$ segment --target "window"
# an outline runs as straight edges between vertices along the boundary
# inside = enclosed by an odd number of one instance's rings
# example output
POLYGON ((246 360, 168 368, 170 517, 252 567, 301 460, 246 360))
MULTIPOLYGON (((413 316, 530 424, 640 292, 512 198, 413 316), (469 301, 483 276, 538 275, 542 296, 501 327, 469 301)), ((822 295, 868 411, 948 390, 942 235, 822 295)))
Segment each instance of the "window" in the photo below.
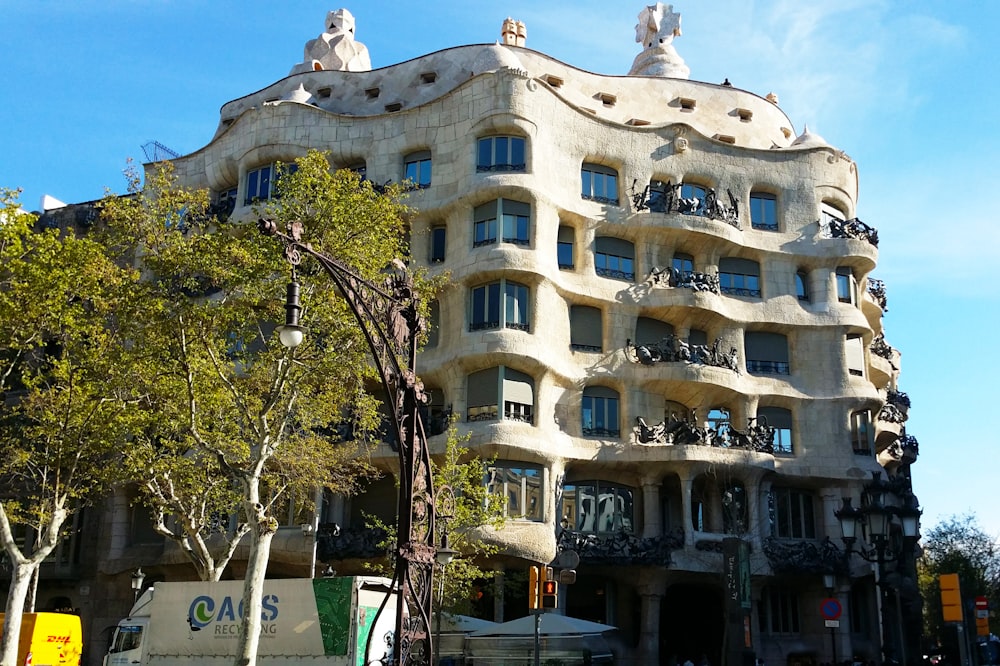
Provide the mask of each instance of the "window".
POLYGON ((218 215, 227 216, 233 212, 237 201, 237 188, 235 187, 214 193, 214 202, 212 205, 211 211, 218 215))
POLYGON ((485 481, 486 490, 492 494, 500 494, 506 498, 507 518, 537 521, 542 521, 543 493, 543 475, 541 467, 522 463, 495 463, 488 468, 485 481))
POLYGON ((757 420, 774 429, 773 449, 775 454, 793 454, 792 437, 792 415, 790 410, 778 407, 760 407, 757 412, 757 420))
POLYGON ((571 305, 570 310, 570 348, 577 351, 598 352, 603 351, 602 338, 602 311, 595 307, 579 305, 571 305))
POLYGON ((574 228, 560 224, 558 231, 557 250, 557 258, 559 269, 574 269, 574 239, 575 235, 574 228))
POLYGON ((772 231, 778 231, 778 226, 776 206, 776 198, 773 194, 758 192, 752 192, 750 195, 750 203, 751 225, 753 229, 772 231))
POLYGON ((651 212, 658 212, 663 213, 668 212, 670 198, 668 194, 668 185, 662 181, 654 179, 649 182, 649 190, 646 205, 651 212))
POLYGON ((278 196, 275 190, 276 183, 281 177, 295 172, 299 166, 293 163, 273 163, 247 172, 246 183, 246 193, 244 199, 244 205, 251 205, 258 201, 264 201, 278 196))
POLYGON ((409 182, 414 186, 421 189, 429 187, 431 183, 431 155, 430 151, 420 151, 407 155, 404 159, 404 180, 409 182))
POLYGON ((787 339, 783 334, 756 331, 747 331, 744 335, 744 339, 747 371, 752 374, 773 374, 786 375, 790 374, 787 339))
POLYGON ((866 410, 853 412, 851 415, 851 439, 853 452, 858 455, 871 455, 874 447, 874 437, 870 412, 866 410))
POLYGON ((496 420, 502 415, 503 419, 533 423, 533 405, 534 383, 530 376, 522 372, 502 366, 497 366, 468 375, 467 398, 468 411, 467 418, 468 422, 496 420), (498 409, 503 404, 503 413, 498 409))
POLYGON ((693 346, 694 345, 708 346, 708 334, 704 331, 696 329, 690 329, 688 337, 688 344, 693 346))
POLYGON ((446 238, 446 227, 442 226, 433 226, 430 232, 430 248, 429 259, 430 263, 441 263, 445 261, 446 238))
POLYGON ((503 242, 525 246, 529 245, 529 233, 530 205, 522 202, 504 199, 500 199, 476 207, 474 211, 474 247, 479 247, 497 242, 499 230, 503 242), (498 229, 498 219, 501 223, 498 229))
POLYGON ((590 480, 564 484, 562 495, 562 514, 569 523, 570 529, 591 533, 616 533, 621 531, 632 532, 634 528, 634 488, 604 481, 590 480))
POLYGON ((856 283, 853 275, 853 271, 848 267, 838 267, 835 272, 837 296, 839 302, 852 304, 856 303, 855 292, 856 294, 856 283))
POLYGON ((620 436, 619 421, 619 397, 616 391, 608 387, 592 386, 584 389, 582 404, 582 431, 585 436, 593 436, 616 437, 620 436))
POLYGON ((751 260, 728 257, 720 259, 719 268, 720 289, 723 294, 746 297, 760 297, 761 295, 759 275, 760 271, 758 263, 751 260))
POLYGON ((796 272, 795 277, 795 287, 798 300, 806 302, 810 301, 808 275, 805 271, 801 270, 796 272))
POLYGON ((801 490, 791 488, 773 487, 769 496, 769 514, 771 525, 771 533, 773 537, 795 539, 816 539, 813 504, 813 497, 811 493, 801 490))
POLYGON ((772 587, 767 587, 762 592, 761 603, 758 608, 759 616, 759 623, 762 633, 771 634, 798 634, 800 630, 799 620, 798 597, 796 593, 787 589, 772 587))
POLYGON ((445 406, 445 398, 443 390, 438 388, 429 388, 424 391, 428 401, 419 407, 422 422, 427 434, 433 436, 444 433, 450 424, 451 410, 445 406))
POLYGON ((525 148, 525 139, 521 137, 509 136, 493 136, 479 139, 477 153, 477 172, 493 172, 497 171, 516 172, 522 172, 526 171, 525 148))
POLYGON ((821 204, 821 224, 825 226, 831 224, 832 222, 843 223, 846 219, 846 215, 839 206, 827 201, 823 201, 821 204))
POLYGON ((709 410, 707 417, 708 428, 718 433, 727 430, 730 422, 730 414, 728 409, 716 407, 709 410))
POLYGON ((632 243, 626 240, 612 237, 596 237, 595 242, 595 271, 598 276, 629 281, 633 281, 635 277, 634 260, 634 247, 632 243))
POLYGON ((679 212, 691 215, 696 215, 700 216, 705 214, 705 209, 704 207, 707 194, 707 189, 703 186, 687 183, 681 183, 680 196, 681 201, 678 204, 679 212))
POLYGON ((863 377, 865 366, 863 338, 859 335, 850 334, 845 337, 845 352, 848 371, 848 375, 863 377))
POLYGON ((639 316, 636 320, 634 335, 634 343, 637 345, 642 345, 658 343, 665 338, 673 337, 674 333, 674 328, 670 323, 651 318, 639 316))
POLYGON ((511 328, 525 331, 529 330, 528 307, 529 290, 527 286, 502 280, 473 288, 471 294, 471 308, 469 330, 473 331, 504 328, 511 328))
POLYGON ((681 280, 689 278, 694 271, 694 264, 692 255, 681 253, 676 253, 672 259, 672 267, 678 271, 679 271, 681 280))
POLYGON ((581 170, 582 186, 582 198, 606 204, 619 205, 617 177, 617 171, 605 166, 589 163, 584 163, 581 170))

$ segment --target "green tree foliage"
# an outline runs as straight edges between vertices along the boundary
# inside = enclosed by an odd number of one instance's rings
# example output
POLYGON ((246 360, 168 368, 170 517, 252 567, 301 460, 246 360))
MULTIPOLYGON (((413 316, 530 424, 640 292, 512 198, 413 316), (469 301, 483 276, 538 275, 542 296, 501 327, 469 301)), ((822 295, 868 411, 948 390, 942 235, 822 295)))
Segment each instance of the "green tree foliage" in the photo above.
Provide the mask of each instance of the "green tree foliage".
MULTIPOLYGON (((364 434, 378 431, 377 402, 363 390, 374 379, 366 342, 352 314, 330 280, 302 266, 302 324, 309 329, 304 343, 293 349, 283 349, 272 329, 284 319, 283 298, 289 271, 276 241, 259 235, 255 225, 209 216, 207 194, 180 187, 167 164, 148 171, 144 188, 133 174, 131 197, 107 197, 102 210, 120 261, 133 260, 143 274, 129 286, 129 302, 120 319, 132 346, 123 370, 134 393, 134 437, 129 447, 128 466, 158 520, 167 514, 180 518, 174 537, 188 550, 203 576, 217 577, 243 531, 248 548, 243 624, 236 659, 254 663, 259 632, 262 585, 279 511, 291 498, 308 506, 317 486, 350 495, 373 471, 363 450, 364 434), (351 420, 358 441, 338 442, 336 424, 351 420), (219 517, 235 511, 240 526, 235 533, 221 530, 219 517), (212 540, 227 544, 213 552, 212 540)), ((261 213, 283 224, 300 221, 312 246, 341 260, 367 279, 381 281, 380 270, 404 255, 404 209, 394 191, 382 195, 350 171, 331 172, 326 155, 313 151, 279 176, 276 197, 261 213)))
MULTIPOLYGON (((437 509, 435 542, 439 547, 447 537, 448 547, 455 551, 454 559, 447 565, 443 577, 441 568, 437 567, 434 594, 435 604, 440 603, 448 612, 462 614, 470 612, 477 592, 485 580, 492 586, 493 572, 480 567, 488 558, 500 551, 494 534, 505 525, 506 511, 506 499, 501 495, 488 493, 485 481, 490 462, 474 456, 464 445, 469 436, 460 436, 453 422, 447 431, 444 451, 432 458, 432 470, 437 509)), ((389 553, 396 542, 396 525, 387 525, 376 517, 368 516, 370 525, 385 532, 386 536, 383 545, 389 553)), ((391 576, 392 561, 373 566, 379 573, 391 576)))
MULTIPOLYGON (((980 527, 973 513, 962 516, 953 516, 927 531, 921 541, 923 552, 918 562, 919 585, 924 601, 925 633, 928 637, 941 637, 943 627, 941 598, 938 577, 942 574, 958 574, 964 606, 963 611, 974 635, 974 618, 971 604, 976 596, 987 596, 992 609, 1000 608, 1000 546, 995 538, 988 535, 980 527)), ((991 629, 995 628, 991 619, 991 629)))
POLYGON ((21 614, 29 594, 30 580, 44 559, 57 547, 71 514, 104 495, 117 479, 118 467, 111 463, 124 434, 123 395, 110 378, 120 343, 113 319, 128 272, 108 260, 99 242, 72 229, 39 229, 35 216, 20 211, 15 191, 0 189, 0 429, 0 541, 12 570, 0 656, 0 664, 14 664, 21 614))

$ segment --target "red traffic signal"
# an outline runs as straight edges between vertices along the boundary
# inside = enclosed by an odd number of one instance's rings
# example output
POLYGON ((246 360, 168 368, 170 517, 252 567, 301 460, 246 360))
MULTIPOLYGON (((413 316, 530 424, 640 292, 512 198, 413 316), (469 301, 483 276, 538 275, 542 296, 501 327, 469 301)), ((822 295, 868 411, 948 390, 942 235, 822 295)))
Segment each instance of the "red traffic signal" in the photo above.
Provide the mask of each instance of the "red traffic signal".
POLYGON ((555 578, 553 570, 550 566, 543 569, 544 575, 540 582, 540 587, 541 607, 547 609, 553 609, 557 608, 558 598, 558 582, 555 578))

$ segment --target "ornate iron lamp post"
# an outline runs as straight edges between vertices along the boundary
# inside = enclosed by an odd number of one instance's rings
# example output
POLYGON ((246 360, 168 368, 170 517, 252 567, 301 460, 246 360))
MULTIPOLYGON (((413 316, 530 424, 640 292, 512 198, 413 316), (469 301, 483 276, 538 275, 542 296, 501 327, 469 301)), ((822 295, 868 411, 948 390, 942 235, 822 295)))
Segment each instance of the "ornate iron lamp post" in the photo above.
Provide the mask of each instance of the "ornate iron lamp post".
POLYGON ((850 497, 843 497, 843 507, 834 513, 840 522, 847 558, 854 552, 866 561, 877 564, 877 582, 880 594, 882 649, 886 663, 899 658, 899 663, 908 664, 906 650, 907 642, 903 626, 899 588, 891 585, 887 577, 887 564, 895 562, 897 571, 912 551, 918 535, 920 511, 915 497, 907 488, 902 494, 903 505, 887 506, 884 501, 887 492, 893 492, 893 484, 882 480, 880 472, 873 472, 872 481, 863 488, 862 508, 854 508, 850 497), (894 605, 897 613, 897 630, 894 636, 890 626, 888 594, 892 588, 896 596, 894 605), (894 517, 898 517, 903 539, 894 541, 892 529, 894 522, 894 517), (858 541, 858 526, 862 527, 862 538, 858 549, 853 548, 858 541))
MULTIPOLYGON (((428 401, 415 374, 416 342, 424 326, 419 310, 412 277, 400 262, 397 272, 380 285, 365 280, 340 261, 315 250, 302 240, 302 224, 294 221, 283 233, 273 220, 260 219, 258 226, 262 234, 278 238, 284 244, 284 255, 292 267, 292 279, 286 291, 286 322, 278 331, 282 344, 293 348, 302 342, 305 330, 300 325, 299 284, 296 279, 296 269, 304 256, 312 257, 333 281, 343 295, 365 336, 386 394, 391 401, 392 426, 398 442, 400 472, 397 514, 397 539, 393 583, 400 596, 396 606, 396 622, 388 663, 383 659, 383 666, 422 665, 432 663, 434 650, 430 628, 430 620, 435 558, 435 501, 429 453, 418 406, 428 401)), ((377 612, 380 616, 389 600, 388 594, 377 612)))

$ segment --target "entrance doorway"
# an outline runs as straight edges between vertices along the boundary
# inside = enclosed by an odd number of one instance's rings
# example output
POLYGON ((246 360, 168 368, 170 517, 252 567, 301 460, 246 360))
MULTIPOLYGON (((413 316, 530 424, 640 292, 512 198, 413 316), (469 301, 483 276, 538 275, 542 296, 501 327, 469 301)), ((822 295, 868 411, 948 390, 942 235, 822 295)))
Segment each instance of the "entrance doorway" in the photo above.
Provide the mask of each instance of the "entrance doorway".
POLYGON ((670 664, 673 657, 678 666, 689 660, 696 666, 700 666, 703 655, 711 666, 721 666, 724 643, 724 617, 722 593, 718 586, 683 583, 669 586, 662 601, 660 619, 660 665, 670 664))

